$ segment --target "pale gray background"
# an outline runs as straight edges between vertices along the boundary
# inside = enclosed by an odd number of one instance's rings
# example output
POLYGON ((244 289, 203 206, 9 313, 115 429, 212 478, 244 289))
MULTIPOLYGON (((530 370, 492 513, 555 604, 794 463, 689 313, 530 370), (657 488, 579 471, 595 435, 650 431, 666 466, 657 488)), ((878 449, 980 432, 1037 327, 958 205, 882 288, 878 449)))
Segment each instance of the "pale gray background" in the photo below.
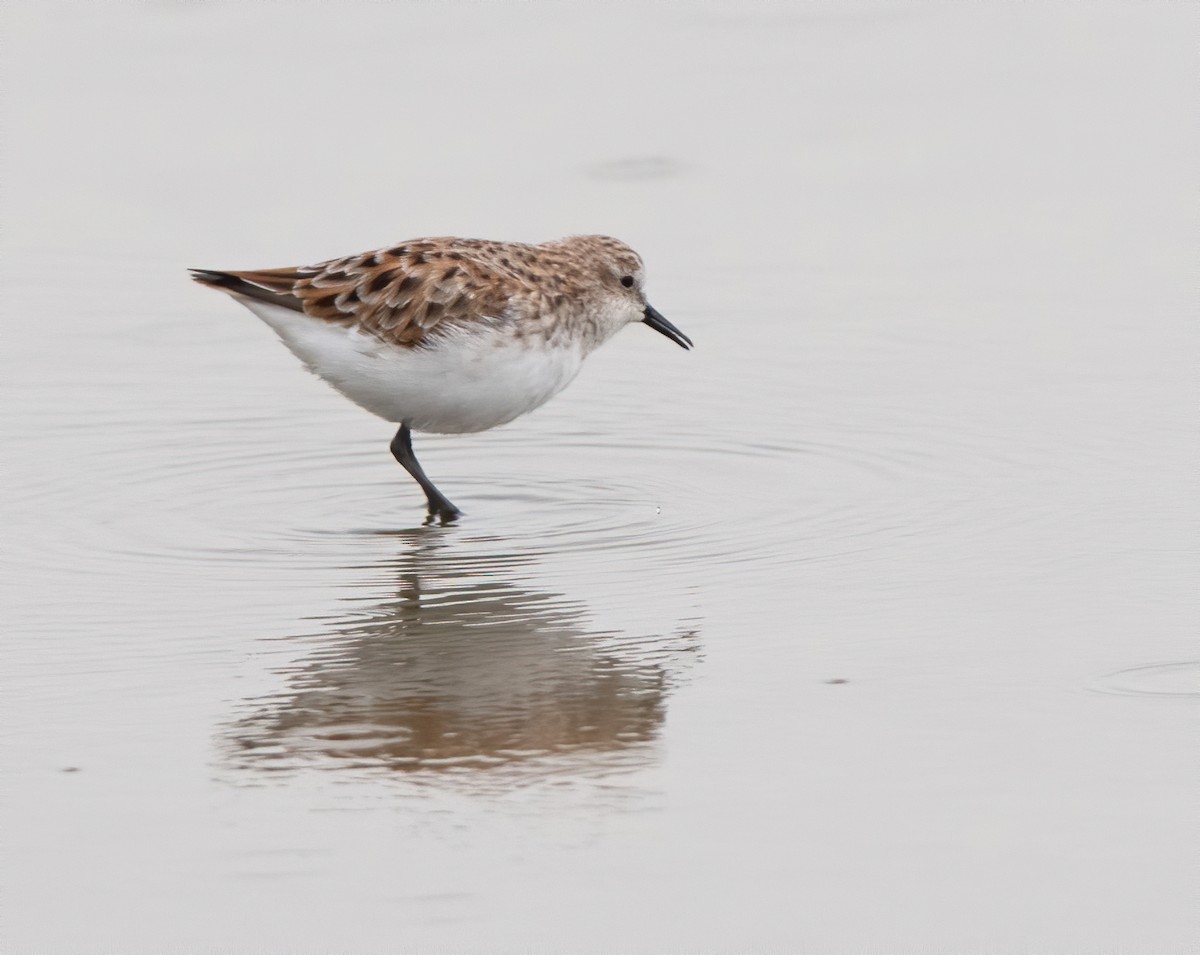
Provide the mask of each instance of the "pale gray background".
POLYGON ((671 4, 229 3, 59 4, 3 4, 4 756, 3 949, 14 952, 1184 952, 1196 948, 1198 883, 1196 366, 1197 6, 1185 3, 719 3, 671 4), (646 256, 652 302, 698 343, 688 354, 641 327, 622 332, 547 408, 494 434, 418 441, 426 468, 468 515, 458 528, 421 530, 421 496, 386 453, 390 430, 310 378, 250 313, 187 280, 184 268, 293 265, 430 233, 540 241, 571 232, 611 232, 646 256))

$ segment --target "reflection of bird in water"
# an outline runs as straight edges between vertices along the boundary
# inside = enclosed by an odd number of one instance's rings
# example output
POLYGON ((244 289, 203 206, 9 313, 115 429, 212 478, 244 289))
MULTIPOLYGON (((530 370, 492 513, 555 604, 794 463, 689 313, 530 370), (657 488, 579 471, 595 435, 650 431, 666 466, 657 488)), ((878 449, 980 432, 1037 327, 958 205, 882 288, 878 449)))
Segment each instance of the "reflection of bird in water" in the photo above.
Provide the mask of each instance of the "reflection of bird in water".
POLYGON ((286 769, 308 764, 424 770, 528 766, 565 753, 610 762, 614 753, 629 755, 659 732, 673 676, 688 666, 698 648, 694 632, 636 638, 587 629, 584 609, 558 595, 521 588, 513 569, 523 561, 507 556, 469 556, 434 553, 448 546, 421 529, 403 534, 415 547, 384 565, 393 594, 329 621, 330 633, 317 651, 288 674, 288 689, 282 694, 249 701, 255 711, 230 727, 239 752, 234 761, 243 768, 286 769))

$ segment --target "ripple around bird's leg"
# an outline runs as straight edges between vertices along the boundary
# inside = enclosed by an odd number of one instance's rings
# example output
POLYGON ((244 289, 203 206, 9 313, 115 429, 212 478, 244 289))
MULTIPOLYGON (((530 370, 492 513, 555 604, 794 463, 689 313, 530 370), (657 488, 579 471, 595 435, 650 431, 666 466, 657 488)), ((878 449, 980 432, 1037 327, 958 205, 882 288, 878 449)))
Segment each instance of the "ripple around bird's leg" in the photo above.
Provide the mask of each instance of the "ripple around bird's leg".
POLYGON ((1113 672, 1097 678, 1089 684, 1089 688, 1099 692, 1120 695, 1158 697, 1200 698, 1200 661, 1183 661, 1135 667, 1113 672))

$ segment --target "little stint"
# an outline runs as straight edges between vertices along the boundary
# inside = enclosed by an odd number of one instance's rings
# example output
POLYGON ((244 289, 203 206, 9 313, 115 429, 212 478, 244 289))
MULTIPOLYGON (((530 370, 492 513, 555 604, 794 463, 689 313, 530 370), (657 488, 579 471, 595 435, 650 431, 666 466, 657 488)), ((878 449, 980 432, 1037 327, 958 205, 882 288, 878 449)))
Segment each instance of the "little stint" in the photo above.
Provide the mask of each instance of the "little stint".
POLYGON ((542 405, 575 378, 585 356, 626 325, 641 321, 686 349, 693 342, 647 302, 643 291, 644 269, 641 258, 629 246, 608 236, 586 235, 536 245, 449 237, 416 239, 387 248, 302 267, 239 271, 191 270, 194 280, 225 291, 267 323, 311 371, 358 405, 399 426, 390 451, 422 488, 427 498, 429 521, 451 522, 462 514, 425 474, 412 451, 411 432, 468 433, 500 426, 542 405))

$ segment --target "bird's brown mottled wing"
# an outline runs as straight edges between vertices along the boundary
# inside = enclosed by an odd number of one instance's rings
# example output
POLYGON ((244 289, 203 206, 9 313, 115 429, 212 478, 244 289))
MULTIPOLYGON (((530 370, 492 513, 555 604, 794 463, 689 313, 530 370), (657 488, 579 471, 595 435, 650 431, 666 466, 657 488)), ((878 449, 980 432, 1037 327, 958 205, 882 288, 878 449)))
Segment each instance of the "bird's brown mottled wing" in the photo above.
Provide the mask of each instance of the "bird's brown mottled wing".
POLYGON ((240 294, 273 302, 331 323, 360 328, 392 344, 415 346, 449 330, 514 317, 512 302, 514 294, 529 290, 517 264, 501 260, 500 244, 473 240, 416 240, 392 248, 334 260, 307 267, 212 273, 197 272, 196 279, 240 294))

